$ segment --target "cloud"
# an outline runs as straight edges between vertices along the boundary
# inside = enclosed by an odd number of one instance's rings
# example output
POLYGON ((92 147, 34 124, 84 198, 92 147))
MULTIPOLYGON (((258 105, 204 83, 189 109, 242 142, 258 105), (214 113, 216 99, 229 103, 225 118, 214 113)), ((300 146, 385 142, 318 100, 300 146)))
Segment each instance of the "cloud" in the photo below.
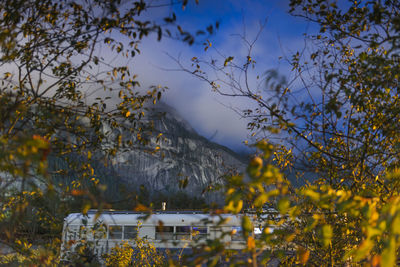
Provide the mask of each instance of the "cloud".
MULTIPOLYGON (((158 84, 169 87, 163 97, 163 101, 172 106, 191 124, 193 128, 205 137, 212 137, 214 141, 237 150, 244 149, 243 141, 249 138, 247 127, 248 120, 244 119, 229 107, 241 110, 248 108, 255 108, 255 103, 243 98, 229 98, 223 97, 211 91, 208 85, 187 73, 170 70, 177 69, 177 65, 166 53, 176 58, 180 57, 184 64, 190 64, 190 59, 194 56, 207 58, 213 55, 213 51, 204 52, 203 47, 199 45, 189 46, 181 42, 165 38, 160 42, 151 37, 141 42, 141 54, 134 58, 131 64, 134 73, 138 74, 143 88, 158 84)), ((237 34, 242 34, 244 29, 242 15, 244 15, 246 36, 251 40, 256 36, 259 30, 259 21, 265 19, 266 14, 270 16, 266 27, 256 44, 253 51, 254 58, 257 62, 257 67, 249 74, 251 88, 256 88, 258 82, 255 76, 262 75, 267 69, 276 68, 283 74, 290 75, 290 66, 278 58, 285 51, 297 51, 304 40, 302 33, 307 29, 307 25, 288 15, 280 5, 263 5, 264 1, 251 1, 252 6, 257 8, 251 9, 246 5, 246 12, 241 13, 241 7, 234 1, 228 1, 224 4, 219 3, 218 9, 207 12, 207 6, 211 8, 217 7, 206 1, 197 11, 191 11, 185 15, 191 28, 197 21, 204 20, 203 24, 218 18, 218 14, 227 14, 222 23, 220 29, 211 40, 213 44, 222 54, 235 56, 235 60, 246 57, 247 49, 243 42, 237 34)))

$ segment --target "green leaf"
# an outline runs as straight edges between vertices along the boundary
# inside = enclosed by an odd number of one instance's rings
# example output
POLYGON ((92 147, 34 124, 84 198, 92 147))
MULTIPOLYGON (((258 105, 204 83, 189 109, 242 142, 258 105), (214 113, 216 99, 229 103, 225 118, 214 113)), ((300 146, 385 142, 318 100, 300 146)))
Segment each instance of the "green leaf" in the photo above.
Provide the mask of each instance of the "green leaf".
POLYGON ((250 233, 252 233, 254 228, 252 222, 248 216, 243 216, 242 221, 243 234, 246 236, 250 233))

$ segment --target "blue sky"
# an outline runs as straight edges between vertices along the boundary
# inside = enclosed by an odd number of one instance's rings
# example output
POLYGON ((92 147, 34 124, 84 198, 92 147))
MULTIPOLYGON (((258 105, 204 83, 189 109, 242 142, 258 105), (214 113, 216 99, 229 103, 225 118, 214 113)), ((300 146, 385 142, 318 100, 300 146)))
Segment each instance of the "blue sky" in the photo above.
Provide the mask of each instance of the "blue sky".
MULTIPOLYGON (((253 103, 247 100, 220 96, 211 90, 207 84, 186 73, 172 70, 178 67, 171 57, 178 58, 184 64, 190 65, 190 59, 194 56, 209 59, 214 56, 215 51, 210 50, 205 52, 201 41, 191 46, 175 40, 164 38, 161 42, 157 42, 154 37, 144 40, 141 47, 142 53, 132 61, 132 68, 138 75, 143 87, 159 84, 171 88, 163 94, 163 101, 177 109, 180 114, 189 122, 197 132, 208 138, 212 136, 212 141, 225 145, 237 151, 244 150, 243 141, 250 139, 248 130, 246 128, 248 121, 241 118, 233 109, 241 109, 252 107, 253 103)), ((237 35, 246 32, 246 37, 251 40, 259 32, 259 23, 267 19, 267 24, 258 41, 254 50, 253 57, 257 62, 257 67, 252 74, 253 78, 271 68, 278 69, 280 73, 290 77, 290 68, 280 56, 289 56, 304 47, 304 32, 309 33, 316 30, 315 25, 310 25, 303 20, 287 14, 289 1, 269 0, 199 0, 200 4, 195 6, 194 1, 183 11, 179 6, 162 10, 159 14, 167 14, 172 11, 176 12, 178 20, 185 30, 192 30, 203 29, 208 25, 220 21, 220 26, 217 32, 209 38, 215 48, 226 56, 231 55, 237 58, 245 56, 247 51, 243 43, 237 35)))

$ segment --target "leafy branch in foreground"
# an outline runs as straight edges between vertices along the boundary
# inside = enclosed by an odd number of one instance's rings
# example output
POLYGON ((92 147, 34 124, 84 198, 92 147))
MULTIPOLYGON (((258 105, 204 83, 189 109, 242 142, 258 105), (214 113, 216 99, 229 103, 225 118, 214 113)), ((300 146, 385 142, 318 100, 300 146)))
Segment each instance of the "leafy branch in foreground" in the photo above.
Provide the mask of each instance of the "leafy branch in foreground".
POLYGON ((0 6, 0 206, 1 211, 0 222, 1 242, 10 249, 28 255, 34 250, 26 249, 21 244, 45 246, 53 242, 57 243, 63 219, 71 209, 81 209, 84 213, 91 207, 105 208, 104 199, 105 186, 100 183, 101 178, 95 171, 95 164, 105 164, 119 150, 147 143, 152 133, 152 125, 146 116, 147 103, 158 102, 165 87, 153 86, 146 91, 140 89, 138 78, 130 71, 131 59, 140 52, 140 41, 153 35, 159 40, 164 37, 176 37, 192 45, 195 36, 183 29, 185 25, 179 25, 178 30, 174 30, 178 25, 176 16, 172 11, 164 18, 154 14, 157 9, 174 5, 186 6, 188 1, 175 2, 160 1, 155 5, 146 1, 92 0, 85 1, 55 0, 1 1, 0 6), (135 141, 126 141, 121 137, 125 133, 136 136, 135 141))
MULTIPOLYGON (((292 14, 306 19, 319 26, 319 32, 306 35, 306 48, 284 59, 292 66, 292 79, 287 79, 274 70, 256 74, 257 59, 252 53, 259 35, 252 42, 241 37, 249 53, 243 57, 222 54, 216 47, 214 57, 209 61, 198 57, 192 58, 190 68, 177 61, 181 69, 210 84, 211 89, 222 95, 253 100, 254 106, 236 112, 251 120, 247 127, 259 138, 264 137, 274 143, 275 149, 273 156, 275 167, 299 184, 297 188, 284 179, 285 190, 275 189, 264 192, 269 185, 267 180, 255 187, 251 184, 258 176, 250 170, 251 182, 242 177, 233 177, 228 199, 232 201, 227 207, 230 211, 241 211, 243 206, 255 207, 264 202, 275 207, 279 212, 279 227, 271 235, 277 243, 275 257, 281 257, 284 248, 297 251, 297 262, 305 264, 342 265, 346 264, 394 266, 398 257, 398 175, 400 150, 399 83, 399 33, 398 20, 400 9, 398 1, 356 1, 340 6, 336 1, 322 0, 309 1, 293 0, 290 4, 292 14)), ((269 246, 273 254, 275 245, 265 238, 260 253, 269 246)), ((270 224, 274 225, 273 221, 266 223, 264 230, 270 224)))
POLYGON ((265 141, 261 141, 255 145, 261 153, 248 164, 248 178, 243 175, 230 177, 228 181, 226 193, 226 205, 223 211, 235 214, 244 213, 242 219, 243 235, 246 245, 244 249, 239 251, 231 251, 224 249, 225 244, 222 240, 200 245, 193 256, 196 263, 206 263, 213 267, 222 259, 226 259, 233 266, 263 266, 270 261, 279 259, 282 264, 291 264, 333 266, 349 264, 356 265, 366 264, 370 266, 396 266, 400 241, 399 221, 400 217, 400 190, 398 182, 400 174, 398 170, 386 174, 383 178, 385 184, 394 194, 383 197, 369 196, 368 191, 360 192, 353 192, 349 189, 338 189, 330 185, 305 185, 290 191, 291 184, 273 163, 273 146, 265 141), (262 229, 262 234, 257 235, 253 232, 254 228, 262 229))

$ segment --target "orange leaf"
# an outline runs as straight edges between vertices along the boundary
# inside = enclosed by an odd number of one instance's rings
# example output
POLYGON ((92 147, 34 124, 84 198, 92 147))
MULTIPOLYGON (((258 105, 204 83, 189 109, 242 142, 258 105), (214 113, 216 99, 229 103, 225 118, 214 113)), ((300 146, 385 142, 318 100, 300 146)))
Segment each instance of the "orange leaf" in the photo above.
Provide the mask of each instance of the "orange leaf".
POLYGON ((147 207, 141 204, 138 204, 135 208, 134 210, 137 211, 146 211, 149 209, 147 207))
POLYGON ((253 237, 251 236, 249 236, 247 240, 247 247, 250 251, 251 250, 255 248, 255 241, 253 237))
POLYGON ((71 191, 71 195, 76 196, 84 195, 85 192, 82 190, 78 190, 74 189, 71 191))
POLYGON ((301 247, 300 247, 297 252, 298 254, 298 258, 301 264, 304 265, 306 264, 308 260, 310 255, 310 251, 305 249, 301 247))
POLYGON ((382 257, 378 255, 374 255, 376 256, 373 256, 372 261, 372 267, 376 267, 380 266, 381 258, 382 257))

